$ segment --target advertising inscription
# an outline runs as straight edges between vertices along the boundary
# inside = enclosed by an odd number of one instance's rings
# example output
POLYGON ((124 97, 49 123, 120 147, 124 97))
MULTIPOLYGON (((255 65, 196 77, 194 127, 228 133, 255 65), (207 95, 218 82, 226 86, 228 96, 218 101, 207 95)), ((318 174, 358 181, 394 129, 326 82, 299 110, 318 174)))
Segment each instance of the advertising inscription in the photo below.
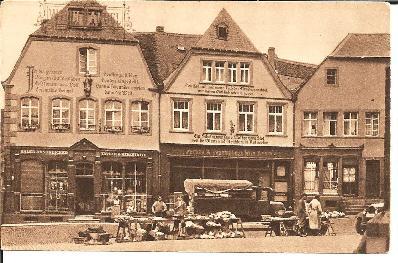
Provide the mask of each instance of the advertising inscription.
POLYGON ((254 145, 264 145, 268 144, 268 141, 266 141, 264 136, 255 136, 235 135, 213 134, 209 134, 203 133, 205 134, 194 134, 194 138, 192 139, 192 143, 199 143, 220 144, 242 144, 249 145, 247 144, 254 145))
POLYGON ((200 94, 215 95, 239 96, 265 96, 268 91, 267 88, 256 88, 252 86, 236 85, 228 85, 222 84, 218 85, 200 84, 191 84, 187 83, 186 86, 187 88, 196 90, 196 92, 200 94))

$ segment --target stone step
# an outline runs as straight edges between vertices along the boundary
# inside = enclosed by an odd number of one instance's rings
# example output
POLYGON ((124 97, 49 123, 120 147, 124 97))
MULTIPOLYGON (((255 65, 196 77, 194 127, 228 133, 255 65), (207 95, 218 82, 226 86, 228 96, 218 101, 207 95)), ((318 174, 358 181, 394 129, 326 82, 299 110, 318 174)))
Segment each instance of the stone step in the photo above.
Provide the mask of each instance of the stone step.
POLYGON ((73 223, 96 223, 100 222, 100 219, 96 218, 94 218, 94 215, 79 215, 67 220, 68 222, 73 223))

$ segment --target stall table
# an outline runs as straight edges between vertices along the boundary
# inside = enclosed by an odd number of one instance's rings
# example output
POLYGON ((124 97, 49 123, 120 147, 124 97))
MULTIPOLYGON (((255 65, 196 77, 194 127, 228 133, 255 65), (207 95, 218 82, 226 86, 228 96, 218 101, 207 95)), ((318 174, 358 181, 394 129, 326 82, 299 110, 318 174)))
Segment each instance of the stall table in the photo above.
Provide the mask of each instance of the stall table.
POLYGON ((268 227, 269 226, 275 234, 276 235, 284 236, 288 236, 290 232, 291 233, 295 233, 297 232, 296 225, 297 227, 298 218, 297 216, 294 216, 290 217, 286 217, 288 218, 280 217, 269 217, 265 219, 262 220, 261 223, 268 227))

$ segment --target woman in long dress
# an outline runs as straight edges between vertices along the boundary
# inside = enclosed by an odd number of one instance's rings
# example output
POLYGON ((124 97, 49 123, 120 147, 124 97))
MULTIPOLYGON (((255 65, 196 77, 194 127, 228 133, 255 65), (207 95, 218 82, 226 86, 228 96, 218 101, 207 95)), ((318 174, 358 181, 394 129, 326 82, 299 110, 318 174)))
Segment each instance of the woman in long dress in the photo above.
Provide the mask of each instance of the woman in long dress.
POLYGON ((320 216, 322 212, 322 210, 320 200, 320 196, 318 195, 316 195, 314 199, 309 203, 309 227, 311 231, 315 235, 317 235, 318 234, 321 227, 320 220, 320 216))

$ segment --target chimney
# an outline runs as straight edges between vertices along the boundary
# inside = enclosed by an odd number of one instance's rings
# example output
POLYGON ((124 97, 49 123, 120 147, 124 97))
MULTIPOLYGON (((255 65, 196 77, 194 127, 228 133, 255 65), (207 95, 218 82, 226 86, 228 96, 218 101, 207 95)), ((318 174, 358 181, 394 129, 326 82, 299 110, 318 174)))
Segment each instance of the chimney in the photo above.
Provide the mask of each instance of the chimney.
POLYGON ((277 58, 276 54, 275 49, 274 47, 269 47, 268 50, 268 59, 270 63, 275 70, 276 66, 275 63, 275 58, 277 58))
POLYGON ((164 32, 164 26, 156 26, 156 32, 164 32))

